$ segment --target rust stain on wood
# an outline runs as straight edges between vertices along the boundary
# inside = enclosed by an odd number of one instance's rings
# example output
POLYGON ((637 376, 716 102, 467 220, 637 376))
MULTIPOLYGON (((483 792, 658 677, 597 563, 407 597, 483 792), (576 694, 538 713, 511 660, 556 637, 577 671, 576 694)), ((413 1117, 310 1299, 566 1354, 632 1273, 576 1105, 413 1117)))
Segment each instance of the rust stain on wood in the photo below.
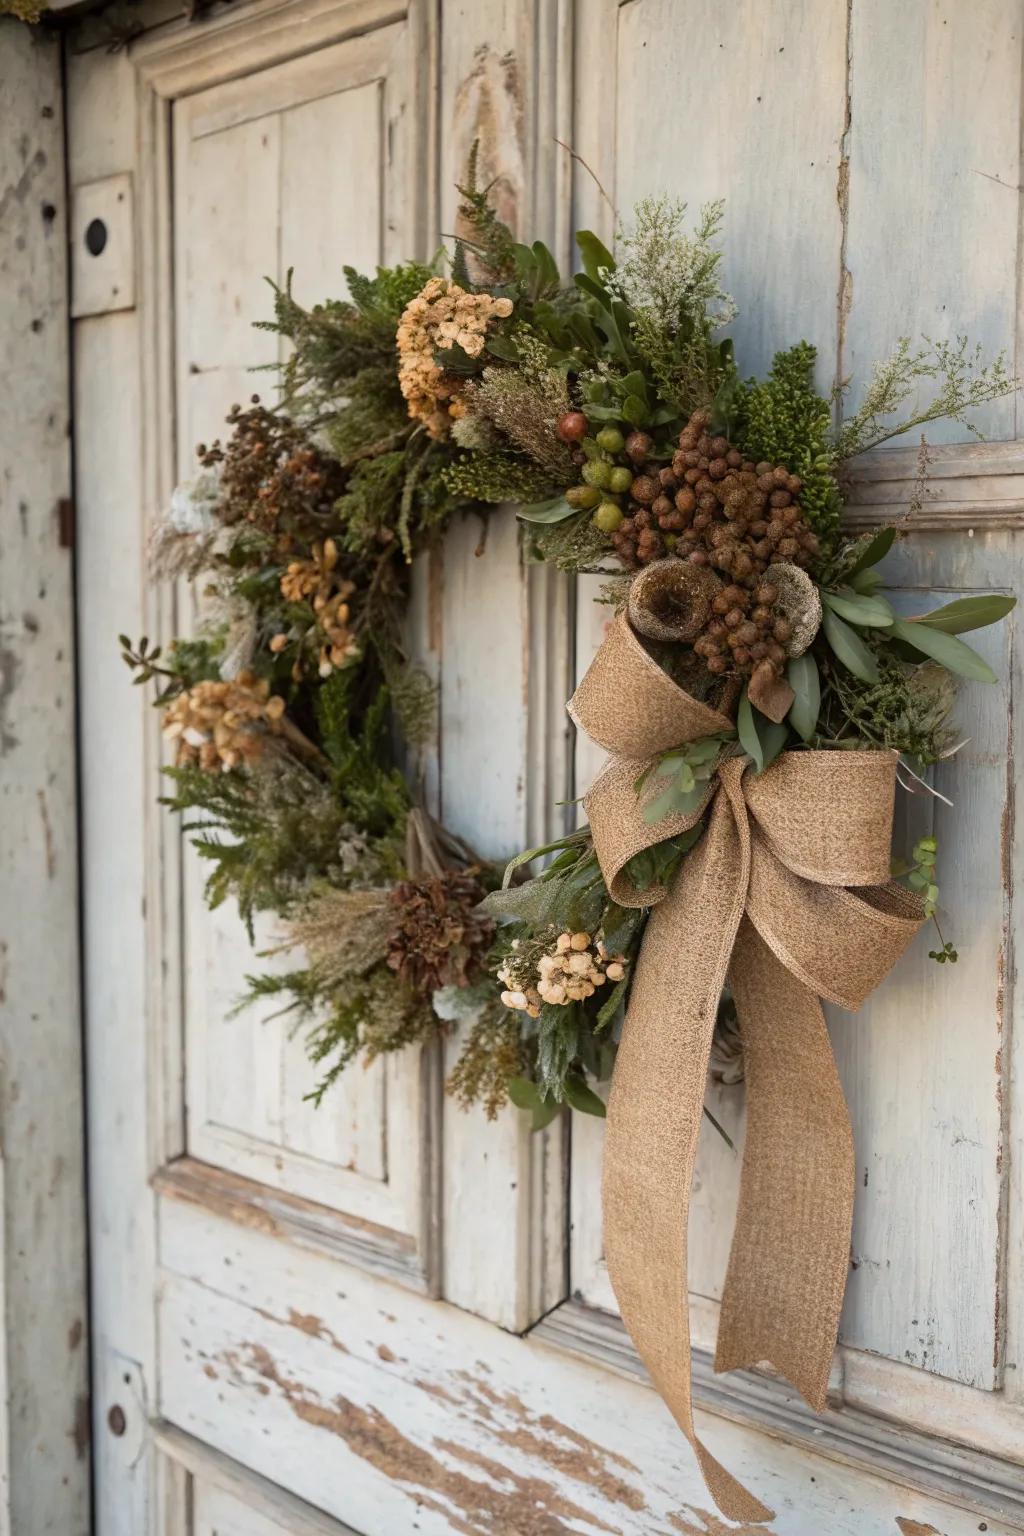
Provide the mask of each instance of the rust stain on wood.
POLYGON ((90 1441, 90 1401, 86 1393, 76 1395, 71 1436, 74 1446, 76 1458, 79 1462, 85 1461, 88 1453, 90 1441))
MULTIPOLYGON (((428 1449, 410 1440, 376 1407, 363 1407, 340 1395, 326 1403, 299 1381, 283 1373, 266 1347, 251 1341, 241 1346, 246 1363, 259 1379, 256 1387, 276 1388, 295 1416, 305 1423, 339 1437, 351 1451, 390 1480, 410 1487, 418 1504, 444 1516, 454 1530, 469 1536, 572 1536, 582 1522, 595 1531, 615 1531, 563 1495, 555 1486, 535 1476, 522 1475, 474 1450, 449 1442, 437 1442, 438 1449, 487 1473, 490 1482, 481 1481, 447 1465, 428 1449)), ((222 1356, 236 1380, 242 1381, 239 1352, 227 1351, 222 1356)))

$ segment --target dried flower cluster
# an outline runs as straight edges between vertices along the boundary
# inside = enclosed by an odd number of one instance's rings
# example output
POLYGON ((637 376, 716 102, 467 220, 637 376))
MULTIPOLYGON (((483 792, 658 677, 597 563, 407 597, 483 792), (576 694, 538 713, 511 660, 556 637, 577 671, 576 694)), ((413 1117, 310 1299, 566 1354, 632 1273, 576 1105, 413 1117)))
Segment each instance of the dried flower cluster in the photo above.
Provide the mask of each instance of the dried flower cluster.
POLYGON ((280 534, 282 549, 289 550, 288 535, 329 525, 335 504, 344 487, 344 473, 338 461, 311 443, 307 431, 287 416, 267 409, 254 394, 248 410, 234 404, 227 419, 234 432, 225 446, 218 439, 209 447, 201 444, 196 451, 204 468, 219 467, 220 483, 217 516, 227 526, 247 522, 268 533, 280 534))
POLYGON ((447 986, 466 986, 473 968, 483 963, 494 933, 494 922, 476 911, 485 892, 473 873, 451 871, 416 881, 402 881, 392 889, 390 901, 394 923, 388 939, 387 963, 402 983, 421 996, 447 986))
MULTIPOLYGON (((359 654, 359 648, 350 626, 351 612, 348 600, 355 591, 355 584, 346 578, 339 567, 339 552, 334 539, 313 542, 311 556, 290 561, 280 580, 281 594, 291 602, 310 601, 324 639, 319 650, 319 675, 324 678, 359 654)), ((271 652, 280 652, 286 648, 290 636, 280 631, 270 642, 271 652)))
POLYGON ((559 933, 552 947, 536 957, 509 956, 497 973, 506 988, 501 994, 501 1001, 507 1008, 538 1017, 543 1004, 564 1006, 593 996, 597 988, 609 982, 618 982, 625 977, 625 956, 610 956, 603 942, 585 931, 559 933))
POLYGON ((284 716, 285 699, 271 694, 269 682, 243 671, 232 681, 201 681, 176 696, 165 708, 162 730, 165 738, 177 742, 177 765, 195 764, 206 772, 219 768, 225 772, 259 758, 265 749, 268 732, 278 733, 284 716))
POLYGON ((440 439, 447 435, 453 418, 462 414, 460 397, 465 381, 445 371, 435 359, 435 353, 457 346, 470 358, 478 358, 484 349, 488 327, 497 319, 509 318, 514 306, 509 298, 493 298, 485 293, 473 293, 446 279, 434 276, 405 308, 396 335, 399 357, 399 381, 412 418, 422 421, 431 437, 440 439))

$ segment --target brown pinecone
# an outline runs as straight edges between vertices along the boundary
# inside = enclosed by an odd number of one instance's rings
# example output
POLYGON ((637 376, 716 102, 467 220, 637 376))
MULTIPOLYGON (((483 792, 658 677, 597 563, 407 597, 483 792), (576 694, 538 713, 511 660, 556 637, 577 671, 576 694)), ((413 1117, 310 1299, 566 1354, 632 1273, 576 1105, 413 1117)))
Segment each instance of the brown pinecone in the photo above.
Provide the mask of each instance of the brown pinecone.
POLYGON ((438 876, 400 882, 393 887, 388 900, 394 914, 394 926, 388 936, 387 964, 410 990, 423 997, 446 985, 465 986, 470 982, 472 970, 483 963, 493 938, 495 923, 475 910, 486 893, 472 873, 451 871, 438 876))

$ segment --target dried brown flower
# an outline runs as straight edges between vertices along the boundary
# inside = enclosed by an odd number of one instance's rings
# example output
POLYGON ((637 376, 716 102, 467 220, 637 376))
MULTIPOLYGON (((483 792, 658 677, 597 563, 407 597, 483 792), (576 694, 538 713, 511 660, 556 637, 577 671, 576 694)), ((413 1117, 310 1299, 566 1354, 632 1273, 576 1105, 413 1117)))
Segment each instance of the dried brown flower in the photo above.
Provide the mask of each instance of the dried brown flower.
POLYGON ((437 277, 431 278, 419 294, 405 307, 396 335, 399 357, 399 381, 411 417, 422 421, 431 437, 441 438, 447 435, 453 419, 464 413, 460 397, 466 381, 447 373, 435 361, 434 353, 457 345, 470 357, 479 357, 484 349, 488 327, 496 319, 509 317, 514 309, 510 299, 469 292, 453 282, 437 277))
POLYGON ((269 735, 279 734, 283 728, 285 699, 270 694, 268 681, 257 679, 251 672, 242 672, 232 681, 212 680, 202 681, 176 696, 165 708, 162 729, 165 739, 177 741, 177 765, 195 764, 207 771, 218 769, 226 771, 259 758, 265 749, 269 735))
POLYGON ((390 897, 395 922, 388 940, 388 964, 409 989, 422 996, 447 985, 464 986, 470 981, 472 968, 482 965, 494 934, 494 921, 475 910, 485 893, 473 873, 449 871, 437 876, 396 884, 390 897))

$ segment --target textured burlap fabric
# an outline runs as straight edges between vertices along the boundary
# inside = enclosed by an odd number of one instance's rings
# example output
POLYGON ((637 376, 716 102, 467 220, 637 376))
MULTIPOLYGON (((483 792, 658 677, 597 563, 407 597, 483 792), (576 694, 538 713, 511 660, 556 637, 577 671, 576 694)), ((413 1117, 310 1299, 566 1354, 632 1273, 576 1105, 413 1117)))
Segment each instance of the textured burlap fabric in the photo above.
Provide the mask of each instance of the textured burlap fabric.
POLYGON ((738 1521, 767 1521, 773 1514, 712 1457, 696 1437, 692 1413, 687 1271, 688 1206, 717 1004, 727 977, 735 996, 746 1056, 747 1128, 737 1221, 722 1302, 715 1370, 771 1364, 816 1408, 822 1410, 847 1274, 854 1191, 854 1154, 849 1118, 818 998, 856 1008, 894 964, 922 922, 919 902, 889 880, 896 755, 883 752, 791 752, 757 777, 740 757, 725 758, 700 810, 646 826, 635 787, 637 776, 656 753, 731 728, 729 722, 679 689, 644 651, 622 615, 617 619, 568 708, 578 725, 615 756, 585 801, 605 882, 619 903, 653 907, 636 968, 609 1099, 603 1175, 604 1251, 622 1317, 656 1385, 695 1450, 710 1491, 723 1514, 738 1521), (636 890, 623 868, 636 853, 695 824, 704 814, 707 829, 669 889, 636 890))

